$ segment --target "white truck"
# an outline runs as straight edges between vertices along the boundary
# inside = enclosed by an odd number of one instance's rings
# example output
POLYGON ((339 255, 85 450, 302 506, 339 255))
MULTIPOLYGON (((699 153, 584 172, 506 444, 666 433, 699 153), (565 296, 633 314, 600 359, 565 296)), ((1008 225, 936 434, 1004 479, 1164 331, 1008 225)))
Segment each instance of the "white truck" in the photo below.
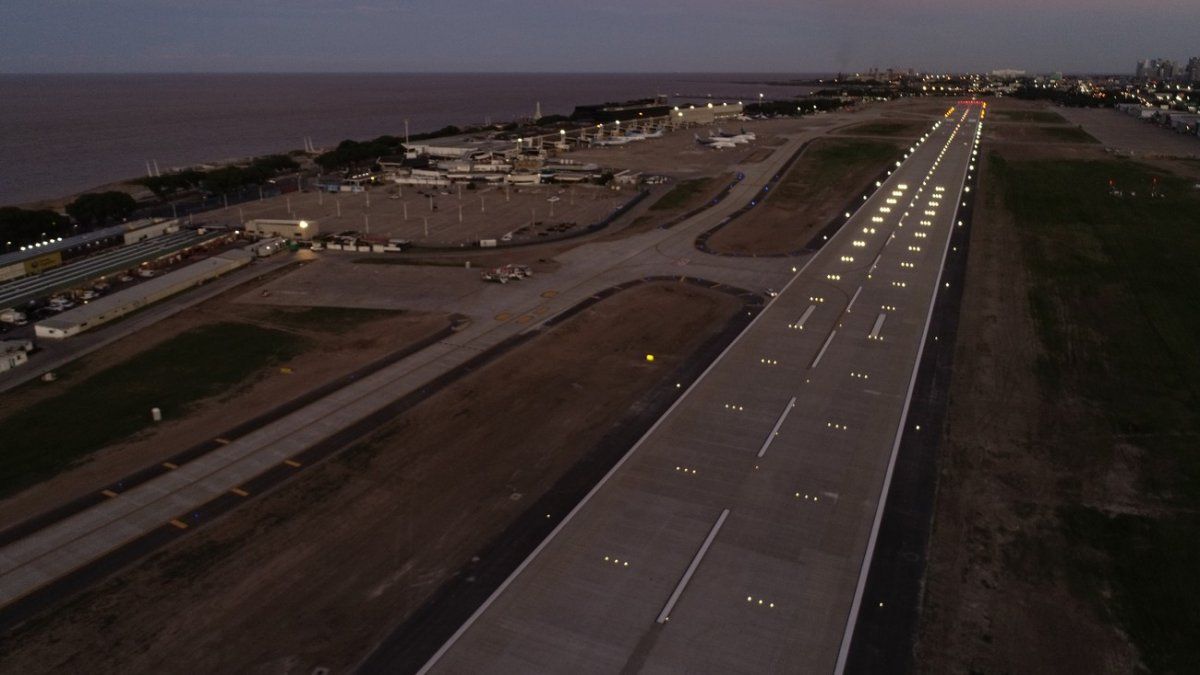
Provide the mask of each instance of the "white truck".
POLYGON ((0 311, 0 322, 21 326, 27 324, 27 318, 25 313, 13 308, 7 308, 0 311))

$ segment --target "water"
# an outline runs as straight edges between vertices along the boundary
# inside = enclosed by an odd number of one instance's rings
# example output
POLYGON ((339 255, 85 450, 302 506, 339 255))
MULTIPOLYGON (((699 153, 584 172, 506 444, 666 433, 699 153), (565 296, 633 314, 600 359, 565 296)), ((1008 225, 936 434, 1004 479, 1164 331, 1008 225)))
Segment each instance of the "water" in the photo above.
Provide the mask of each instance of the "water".
POLYGON ((711 95, 716 100, 756 99, 760 91, 769 98, 785 98, 809 91, 804 87, 761 84, 804 77, 799 75, 717 74, 206 74, 148 75, 0 75, 0 206, 50 199, 145 174, 146 160, 156 159, 161 170, 301 148, 306 135, 319 147, 329 147, 346 138, 363 139, 388 133, 402 136, 406 117, 412 134, 452 124, 462 125, 532 116, 539 100, 543 114, 569 114, 575 105, 647 97, 663 92, 681 100, 711 95))

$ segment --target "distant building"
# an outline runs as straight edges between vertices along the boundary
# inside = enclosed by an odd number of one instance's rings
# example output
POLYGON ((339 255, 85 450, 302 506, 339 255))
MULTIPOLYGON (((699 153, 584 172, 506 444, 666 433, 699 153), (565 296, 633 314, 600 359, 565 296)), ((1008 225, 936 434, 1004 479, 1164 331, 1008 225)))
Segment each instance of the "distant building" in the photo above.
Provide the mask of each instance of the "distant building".
POLYGON ((596 105, 589 105, 577 106, 571 115, 571 119, 580 120, 591 120, 596 122, 605 123, 621 120, 628 121, 640 118, 650 118, 666 116, 670 110, 666 96, 659 95, 653 98, 641 99, 619 103, 607 103, 596 105))
POLYGON ((991 72, 991 76, 1003 79, 1011 79, 1026 76, 1026 70, 1008 69, 998 69, 991 72))
POLYGON ((246 222, 244 226, 247 234, 261 238, 280 237, 300 241, 309 241, 320 234, 319 222, 315 220, 254 219, 246 222))
POLYGON ((1187 83, 1192 84, 1200 84, 1200 55, 1189 59, 1188 63, 1185 70, 1185 78, 1187 83))
POLYGON ((1176 62, 1170 59, 1159 58, 1139 61, 1137 65, 1136 78, 1164 82, 1170 82, 1179 79, 1184 79, 1188 77, 1185 70, 1180 68, 1176 62))

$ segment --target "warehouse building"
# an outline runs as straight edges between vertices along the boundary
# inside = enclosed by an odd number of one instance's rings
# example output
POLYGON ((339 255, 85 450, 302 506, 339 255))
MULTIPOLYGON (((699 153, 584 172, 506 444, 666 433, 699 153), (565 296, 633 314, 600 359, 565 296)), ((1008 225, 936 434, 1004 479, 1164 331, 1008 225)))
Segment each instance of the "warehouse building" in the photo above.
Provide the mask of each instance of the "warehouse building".
POLYGON ((36 275, 61 266, 73 258, 88 256, 96 252, 116 246, 138 242, 179 231, 178 220, 144 219, 124 224, 103 228, 83 234, 64 238, 59 237, 21 247, 16 251, 0 255, 0 282, 36 275))
POLYGON ((708 103, 704 105, 687 105, 675 106, 670 112, 671 121, 677 125, 689 126, 710 124, 739 117, 744 114, 744 107, 741 102, 733 103, 723 102, 721 103, 708 103))
POLYGON ((35 333, 39 338, 62 339, 91 329, 131 313, 166 298, 204 283, 248 264, 255 255, 243 249, 225 252, 149 280, 132 287, 64 312, 35 324, 35 333))
POLYGON ((256 219, 245 223, 245 230, 248 235, 262 238, 277 237, 297 241, 310 241, 320 234, 319 221, 311 220, 290 220, 256 219))

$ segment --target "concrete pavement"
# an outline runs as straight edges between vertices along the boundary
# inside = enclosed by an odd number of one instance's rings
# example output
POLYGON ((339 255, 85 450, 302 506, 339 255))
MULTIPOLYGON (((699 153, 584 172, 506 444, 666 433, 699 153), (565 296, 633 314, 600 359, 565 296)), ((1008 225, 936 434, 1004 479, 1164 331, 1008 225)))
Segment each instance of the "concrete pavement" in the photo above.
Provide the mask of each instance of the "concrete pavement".
MULTIPOLYGON (((966 176, 972 171, 979 117, 977 106, 960 106, 953 118, 945 119, 753 323, 426 666, 427 672, 837 672, 842 669, 858 607, 864 602, 864 582, 919 359, 966 176)), ((388 663, 374 658, 365 670, 387 670, 388 663)))

